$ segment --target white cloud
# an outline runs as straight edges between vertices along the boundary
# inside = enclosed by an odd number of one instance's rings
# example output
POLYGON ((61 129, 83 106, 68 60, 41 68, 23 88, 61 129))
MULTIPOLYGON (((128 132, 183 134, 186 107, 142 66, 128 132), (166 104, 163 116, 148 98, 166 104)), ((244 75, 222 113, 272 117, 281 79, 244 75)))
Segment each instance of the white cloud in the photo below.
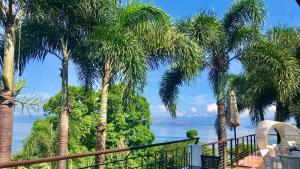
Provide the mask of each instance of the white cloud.
POLYGON ((170 114, 167 113, 167 109, 163 104, 160 104, 156 105, 151 105, 150 108, 151 112, 153 116, 166 116, 170 114))
MULTIPOLYGON (((194 110, 186 111, 182 111, 180 110, 176 112, 176 115, 179 116, 192 117, 201 116, 201 114, 197 112, 196 107, 194 110)), ((192 107, 191 109, 193 109, 192 107)))
POLYGON ((207 107, 207 112, 210 113, 217 113, 218 108, 216 104, 214 103, 210 104, 208 104, 207 107))
POLYGON ((166 107, 163 105, 161 104, 157 106, 158 110, 161 112, 166 112, 166 107))
MULTIPOLYGON (((273 119, 276 111, 276 106, 274 105, 267 107, 265 113, 265 118, 269 119, 273 119)), ((250 111, 251 110, 247 109, 241 112, 240 113, 240 118, 247 118, 249 117, 249 113, 250 111)))
POLYGON ((250 111, 251 110, 247 109, 241 112, 240 113, 239 117, 242 118, 249 118, 249 115, 250 111))
POLYGON ((191 109, 192 114, 193 113, 196 113, 197 112, 197 108, 193 106, 191 109))

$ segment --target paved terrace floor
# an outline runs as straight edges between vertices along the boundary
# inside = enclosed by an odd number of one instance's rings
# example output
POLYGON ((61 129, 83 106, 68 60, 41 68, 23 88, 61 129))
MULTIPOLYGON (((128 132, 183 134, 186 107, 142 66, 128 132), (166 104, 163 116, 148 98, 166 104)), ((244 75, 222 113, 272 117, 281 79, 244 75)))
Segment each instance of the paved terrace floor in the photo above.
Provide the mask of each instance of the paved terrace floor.
POLYGON ((239 165, 238 166, 229 168, 230 169, 265 169, 265 166, 263 157, 259 156, 255 156, 251 155, 244 158, 244 159, 239 161, 239 165))

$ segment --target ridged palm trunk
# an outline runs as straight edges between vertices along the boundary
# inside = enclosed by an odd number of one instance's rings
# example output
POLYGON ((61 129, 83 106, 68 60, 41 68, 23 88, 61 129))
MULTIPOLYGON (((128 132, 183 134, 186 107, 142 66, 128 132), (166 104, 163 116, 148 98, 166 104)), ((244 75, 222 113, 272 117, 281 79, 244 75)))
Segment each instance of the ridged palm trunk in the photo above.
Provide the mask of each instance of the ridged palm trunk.
POLYGON ((219 103, 217 104, 218 110, 219 126, 219 134, 220 132, 218 140, 225 140, 227 139, 226 124, 226 116, 225 107, 225 103, 219 103))
MULTIPOLYGON (((101 100, 100 107, 99 120, 97 128, 96 139, 96 147, 97 151, 105 150, 106 146, 106 133, 107 115, 107 111, 108 95, 109 85, 111 73, 111 66, 109 60, 105 65, 103 74, 102 83, 101 100)), ((100 169, 104 169, 104 165, 100 165, 105 163, 105 156, 103 155, 101 155, 96 157, 96 163, 98 164, 97 168, 100 169)))
POLYGON ((15 40, 15 31, 16 29, 15 24, 8 24, 5 30, 5 41, 4 54, 3 73, 2 77, 3 83, 3 88, 0 95, 0 162, 9 162, 11 159, 12 131, 13 133, 13 123, 14 101, 14 94, 13 90, 14 78, 14 62, 15 40))
MULTIPOLYGON (((218 125, 219 130, 218 139, 219 141, 223 140, 227 140, 226 124, 226 120, 225 103, 223 102, 219 102, 221 103, 217 103, 218 111, 218 118, 219 122, 218 125)), ((221 158, 221 163, 223 168, 226 168, 227 164, 226 157, 227 159, 227 147, 226 143, 228 142, 224 142, 219 144, 219 154, 221 158)))
MULTIPOLYGON (((225 73, 223 72, 219 72, 218 76, 217 87, 218 85, 217 92, 217 99, 218 117, 218 140, 220 141, 227 140, 226 123, 227 119, 226 121, 225 102, 225 92, 226 80, 225 73)), ((219 154, 221 158, 221 167, 225 169, 227 165, 227 142, 225 142, 219 144, 219 154)))
MULTIPOLYGON (((68 116, 70 108, 69 108, 68 87, 68 68, 69 54, 67 49, 67 45, 64 43, 62 43, 63 52, 62 67, 61 73, 62 85, 61 111, 60 118, 59 138, 59 155, 64 155, 67 153, 68 149, 68 134, 69 122, 68 116)), ((58 162, 58 164, 57 168, 60 169, 66 169, 67 167, 67 162, 66 160, 62 160, 58 162)))

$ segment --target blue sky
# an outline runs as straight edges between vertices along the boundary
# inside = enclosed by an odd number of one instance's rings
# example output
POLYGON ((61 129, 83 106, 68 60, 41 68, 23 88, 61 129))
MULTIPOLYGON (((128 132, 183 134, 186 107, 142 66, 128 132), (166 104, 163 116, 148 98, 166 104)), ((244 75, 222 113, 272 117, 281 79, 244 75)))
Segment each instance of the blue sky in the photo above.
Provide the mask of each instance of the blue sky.
MULTIPOLYGON (((178 110, 178 116, 215 116, 216 114, 215 98, 210 88, 207 78, 207 72, 203 72, 191 85, 182 87, 180 91, 178 110)), ((60 62, 53 56, 49 55, 43 63, 37 62, 31 62, 27 67, 23 76, 27 80, 25 93, 33 93, 47 97, 49 97, 60 91, 61 82, 59 76, 59 72, 60 62)), ((205 10, 214 9, 218 17, 222 18, 225 11, 233 0, 148 0, 144 2, 149 2, 158 7, 166 11, 175 20, 183 17, 196 15, 201 10, 205 10)), ((264 27, 265 31, 269 28, 277 25, 296 26, 300 26, 300 6, 299 8, 294 0, 267 0, 265 1, 268 11, 268 16, 264 27)), ((150 72, 148 78, 148 85, 146 86, 144 94, 149 101, 152 113, 152 116, 170 116, 162 104, 158 94, 160 79, 165 68, 160 68, 160 69, 150 72)), ((70 66, 69 85, 79 85, 76 75, 75 67, 72 63, 70 66)), ((231 72, 236 73, 241 72, 242 68, 239 63, 235 62, 231 64, 231 72)), ((269 111, 274 113, 274 107, 271 107, 269 111)), ((16 116, 20 113, 16 112, 16 116)), ((243 117, 247 117, 246 113, 243 117)), ((271 118, 271 113, 269 115, 271 118)))

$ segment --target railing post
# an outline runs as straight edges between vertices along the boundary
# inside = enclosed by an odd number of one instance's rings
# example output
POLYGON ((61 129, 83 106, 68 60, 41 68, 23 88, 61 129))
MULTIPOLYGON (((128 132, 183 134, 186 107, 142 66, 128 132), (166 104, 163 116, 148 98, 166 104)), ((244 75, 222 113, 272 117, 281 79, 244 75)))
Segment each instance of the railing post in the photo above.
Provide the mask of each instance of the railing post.
POLYGON ((253 139, 252 141, 253 134, 252 136, 251 134, 250 139, 251 145, 250 143, 251 147, 251 154, 253 154, 253 139))
POLYGON ((255 150, 254 151, 258 150, 257 149, 256 140, 255 134, 254 136, 254 142, 255 150))
POLYGON ((190 159, 191 163, 190 165, 193 167, 201 167, 201 161, 202 149, 202 145, 198 144, 191 144, 187 145, 189 146, 188 150, 188 154, 190 154, 190 158, 192 159, 190 159))
POLYGON ((242 158, 241 158, 242 160, 245 156, 245 140, 243 136, 242 139, 242 152, 241 150, 242 155, 241 153, 242 158))
POLYGON ((230 139, 230 157, 231 167, 233 164, 233 139, 230 139))
POLYGON ((246 140, 247 144, 246 142, 247 145, 247 155, 250 155, 249 150, 249 140, 247 135, 246 140))
POLYGON ((236 164, 238 167, 239 160, 239 156, 238 158, 239 154, 239 140, 237 137, 236 142, 235 149, 236 155, 235 153, 236 159, 236 164))

